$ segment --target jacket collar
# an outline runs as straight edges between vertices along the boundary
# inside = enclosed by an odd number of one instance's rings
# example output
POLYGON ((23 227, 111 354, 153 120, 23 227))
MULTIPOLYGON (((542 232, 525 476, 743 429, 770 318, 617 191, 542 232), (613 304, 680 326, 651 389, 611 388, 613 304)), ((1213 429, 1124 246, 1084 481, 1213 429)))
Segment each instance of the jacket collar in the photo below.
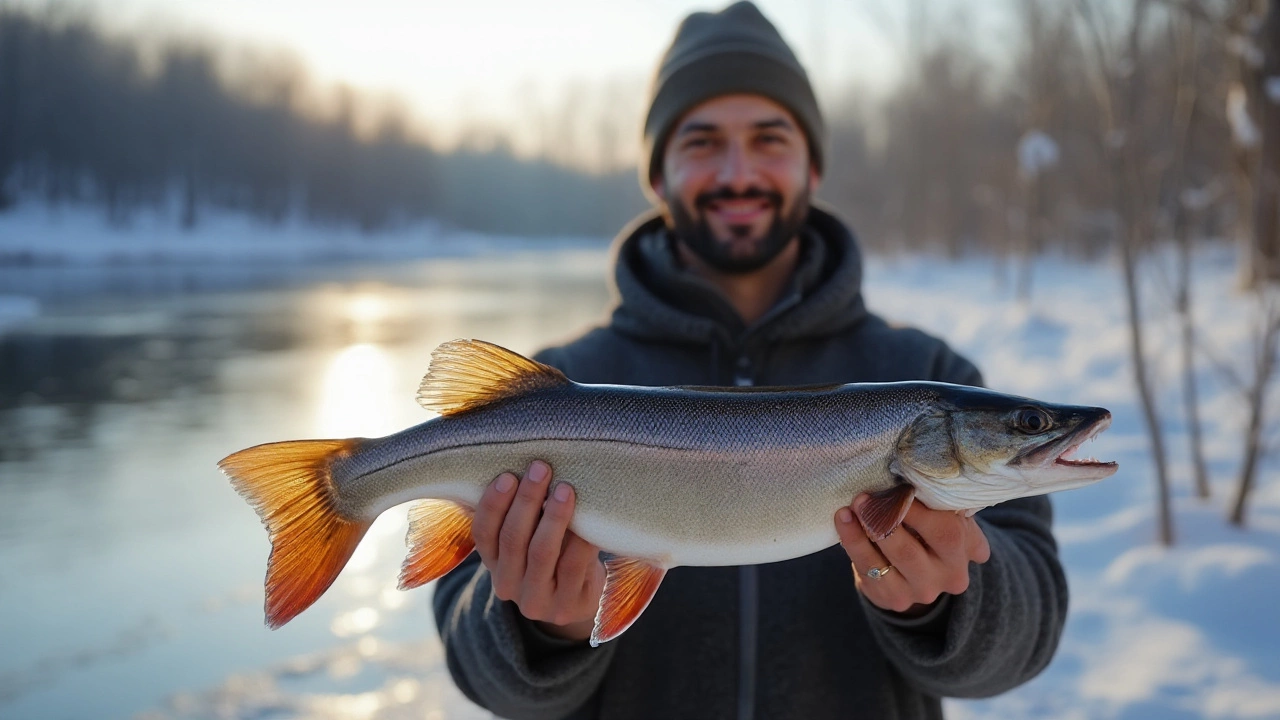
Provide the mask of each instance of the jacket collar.
POLYGON ((758 341, 792 340, 830 335, 860 321, 866 313, 861 293, 862 258, 852 231, 828 210, 813 206, 801 234, 804 242, 800 265, 787 293, 763 319, 746 328, 723 296, 709 284, 679 268, 671 251, 669 236, 661 217, 654 211, 640 216, 619 235, 614 244, 614 291, 617 304, 613 312, 613 326, 621 332, 642 338, 700 344, 716 342, 732 346, 752 344, 758 341))

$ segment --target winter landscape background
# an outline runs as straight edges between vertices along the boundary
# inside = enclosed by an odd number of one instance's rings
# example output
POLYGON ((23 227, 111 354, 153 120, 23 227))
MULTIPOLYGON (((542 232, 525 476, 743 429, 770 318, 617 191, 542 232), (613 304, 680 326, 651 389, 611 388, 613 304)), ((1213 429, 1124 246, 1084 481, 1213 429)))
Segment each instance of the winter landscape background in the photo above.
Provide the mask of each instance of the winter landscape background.
MULTIPOLYGON (((0 649, 0 718, 485 718, 449 682, 428 609, 430 590, 395 591, 406 521, 400 508, 381 518, 328 595, 277 633, 262 628, 262 576, 268 545, 257 519, 214 466, 228 452, 271 439, 385 434, 426 419, 412 396, 437 342, 475 336, 528 353, 601 321, 610 304, 608 238, 646 204, 635 180, 635 137, 649 70, 680 17, 697 7, 675 0, 637 7, 563 0, 537 12, 496 0, 459 9, 374 0, 352 10, 286 0, 177 5, 131 0, 111 5, 0 0, 0 649), (592 28, 615 26, 631 32, 603 46, 592 28)), ((1275 0, 1014 0, 980 5, 941 0, 790 3, 761 1, 810 69, 830 125, 830 164, 818 196, 851 221, 868 253, 865 294, 872 310, 940 335, 979 364, 991 388, 1050 400, 1108 406, 1116 421, 1087 451, 1121 463, 1114 478, 1055 497, 1056 530, 1073 591, 1067 632, 1054 663, 1031 683, 997 699, 947 701, 950 718, 1280 718, 1280 400, 1275 379, 1280 330, 1280 10, 1275 0)))
MULTIPOLYGON (((429 225, 383 241, 367 256, 367 238, 315 231, 310 241, 345 259, 323 265, 290 260, 298 235, 259 229, 251 259, 243 259, 244 223, 180 236, 199 262, 104 261, 96 252, 123 239, 90 216, 32 214, 0 220, 0 251, 24 247, 15 238, 61 237, 59 265, 0 269, 0 284, 30 293, 5 296, 6 321, 0 340, 0 492, 0 635, 9 649, 0 660, 0 717, 321 718, 482 717, 450 684, 434 634, 427 591, 403 593, 393 589, 403 551, 404 513, 395 509, 378 522, 337 584, 314 608, 274 634, 261 625, 261 577, 268 545, 256 518, 213 465, 227 452, 270 439, 384 434, 425 419, 412 397, 433 346, 442 340, 474 335, 529 352, 600 319, 608 305, 608 254, 602 243, 443 235, 429 225)), ((1177 329, 1154 265, 1142 277, 1152 297, 1150 323, 1173 462, 1176 545, 1158 544, 1150 455, 1131 381, 1119 271, 1113 258, 1087 264, 1049 257, 1035 265, 1037 294, 1029 303, 1012 299, 1011 265, 989 258, 954 262, 910 254, 869 259, 866 294, 873 309, 944 336, 980 365, 993 388, 1057 401, 1101 404, 1113 410, 1115 423, 1087 452, 1121 462, 1119 474, 1092 487, 1056 495, 1057 530, 1073 593, 1066 637, 1054 664, 1038 679, 1001 699, 949 703, 957 718, 1268 718, 1280 715, 1280 627, 1273 610, 1280 585, 1280 487, 1274 455, 1268 458, 1244 529, 1225 522, 1247 414, 1235 389, 1218 372, 1202 370, 1205 446, 1214 483, 1210 501, 1193 497, 1176 382, 1177 329)), ((1218 245, 1198 254, 1195 277, 1206 344, 1233 361, 1247 356, 1257 308, 1232 288, 1236 253, 1218 245)))

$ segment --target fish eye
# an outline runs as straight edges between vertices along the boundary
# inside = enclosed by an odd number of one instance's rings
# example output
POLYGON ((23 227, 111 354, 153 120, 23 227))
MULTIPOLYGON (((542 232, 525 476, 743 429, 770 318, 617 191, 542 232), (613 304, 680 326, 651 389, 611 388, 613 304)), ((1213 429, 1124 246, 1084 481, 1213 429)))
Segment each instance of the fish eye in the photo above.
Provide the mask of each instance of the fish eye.
POLYGON ((1046 412, 1037 408, 1025 408, 1018 411, 1015 416, 1015 423, 1018 430, 1030 434, 1036 434, 1047 431, 1052 426, 1052 421, 1046 412))

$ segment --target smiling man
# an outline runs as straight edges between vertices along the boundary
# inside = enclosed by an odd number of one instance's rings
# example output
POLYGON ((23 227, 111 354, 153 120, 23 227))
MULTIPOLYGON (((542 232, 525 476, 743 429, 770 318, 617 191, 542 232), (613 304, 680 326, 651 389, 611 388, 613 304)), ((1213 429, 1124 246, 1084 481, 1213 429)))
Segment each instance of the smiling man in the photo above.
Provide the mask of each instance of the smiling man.
MULTIPOLYGON (((595 548, 568 530, 575 499, 567 484, 548 497, 553 468, 536 461, 519 477, 507 473, 493 480, 472 524, 477 552, 437 585, 434 603, 450 671, 465 695, 501 716, 516 718, 934 718, 942 716, 941 697, 989 697, 1037 675, 1052 658, 1064 621, 1068 593, 1052 535, 1050 502, 1043 496, 1000 504, 969 518, 913 504, 900 531, 873 543, 856 520, 864 496, 832 515, 841 544, 803 558, 760 566, 672 568, 644 615, 620 638, 593 649, 587 643, 605 576, 595 548)), ((826 160, 822 117, 805 72, 777 31, 751 3, 739 2, 718 13, 697 13, 684 20, 659 67, 645 124, 641 178, 656 207, 619 235, 615 274, 618 304, 607 324, 537 357, 580 382, 646 385, 776 385, 913 380, 982 384, 977 369, 940 341, 916 330, 892 327, 863 306, 861 257, 852 232, 835 215, 811 204, 826 160)))

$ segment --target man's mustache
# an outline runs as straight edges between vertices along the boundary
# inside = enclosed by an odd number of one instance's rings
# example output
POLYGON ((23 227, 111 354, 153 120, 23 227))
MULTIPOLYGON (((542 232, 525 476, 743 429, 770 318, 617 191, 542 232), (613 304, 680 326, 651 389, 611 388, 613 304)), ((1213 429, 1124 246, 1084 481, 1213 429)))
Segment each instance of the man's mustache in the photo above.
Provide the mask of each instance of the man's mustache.
POLYGON ((698 194, 695 199, 695 206, 700 209, 705 209, 709 204, 719 201, 746 200, 766 200, 775 208, 780 207, 782 203, 782 195, 776 191, 767 191, 760 188, 751 187, 739 193, 731 188, 725 187, 698 194))

